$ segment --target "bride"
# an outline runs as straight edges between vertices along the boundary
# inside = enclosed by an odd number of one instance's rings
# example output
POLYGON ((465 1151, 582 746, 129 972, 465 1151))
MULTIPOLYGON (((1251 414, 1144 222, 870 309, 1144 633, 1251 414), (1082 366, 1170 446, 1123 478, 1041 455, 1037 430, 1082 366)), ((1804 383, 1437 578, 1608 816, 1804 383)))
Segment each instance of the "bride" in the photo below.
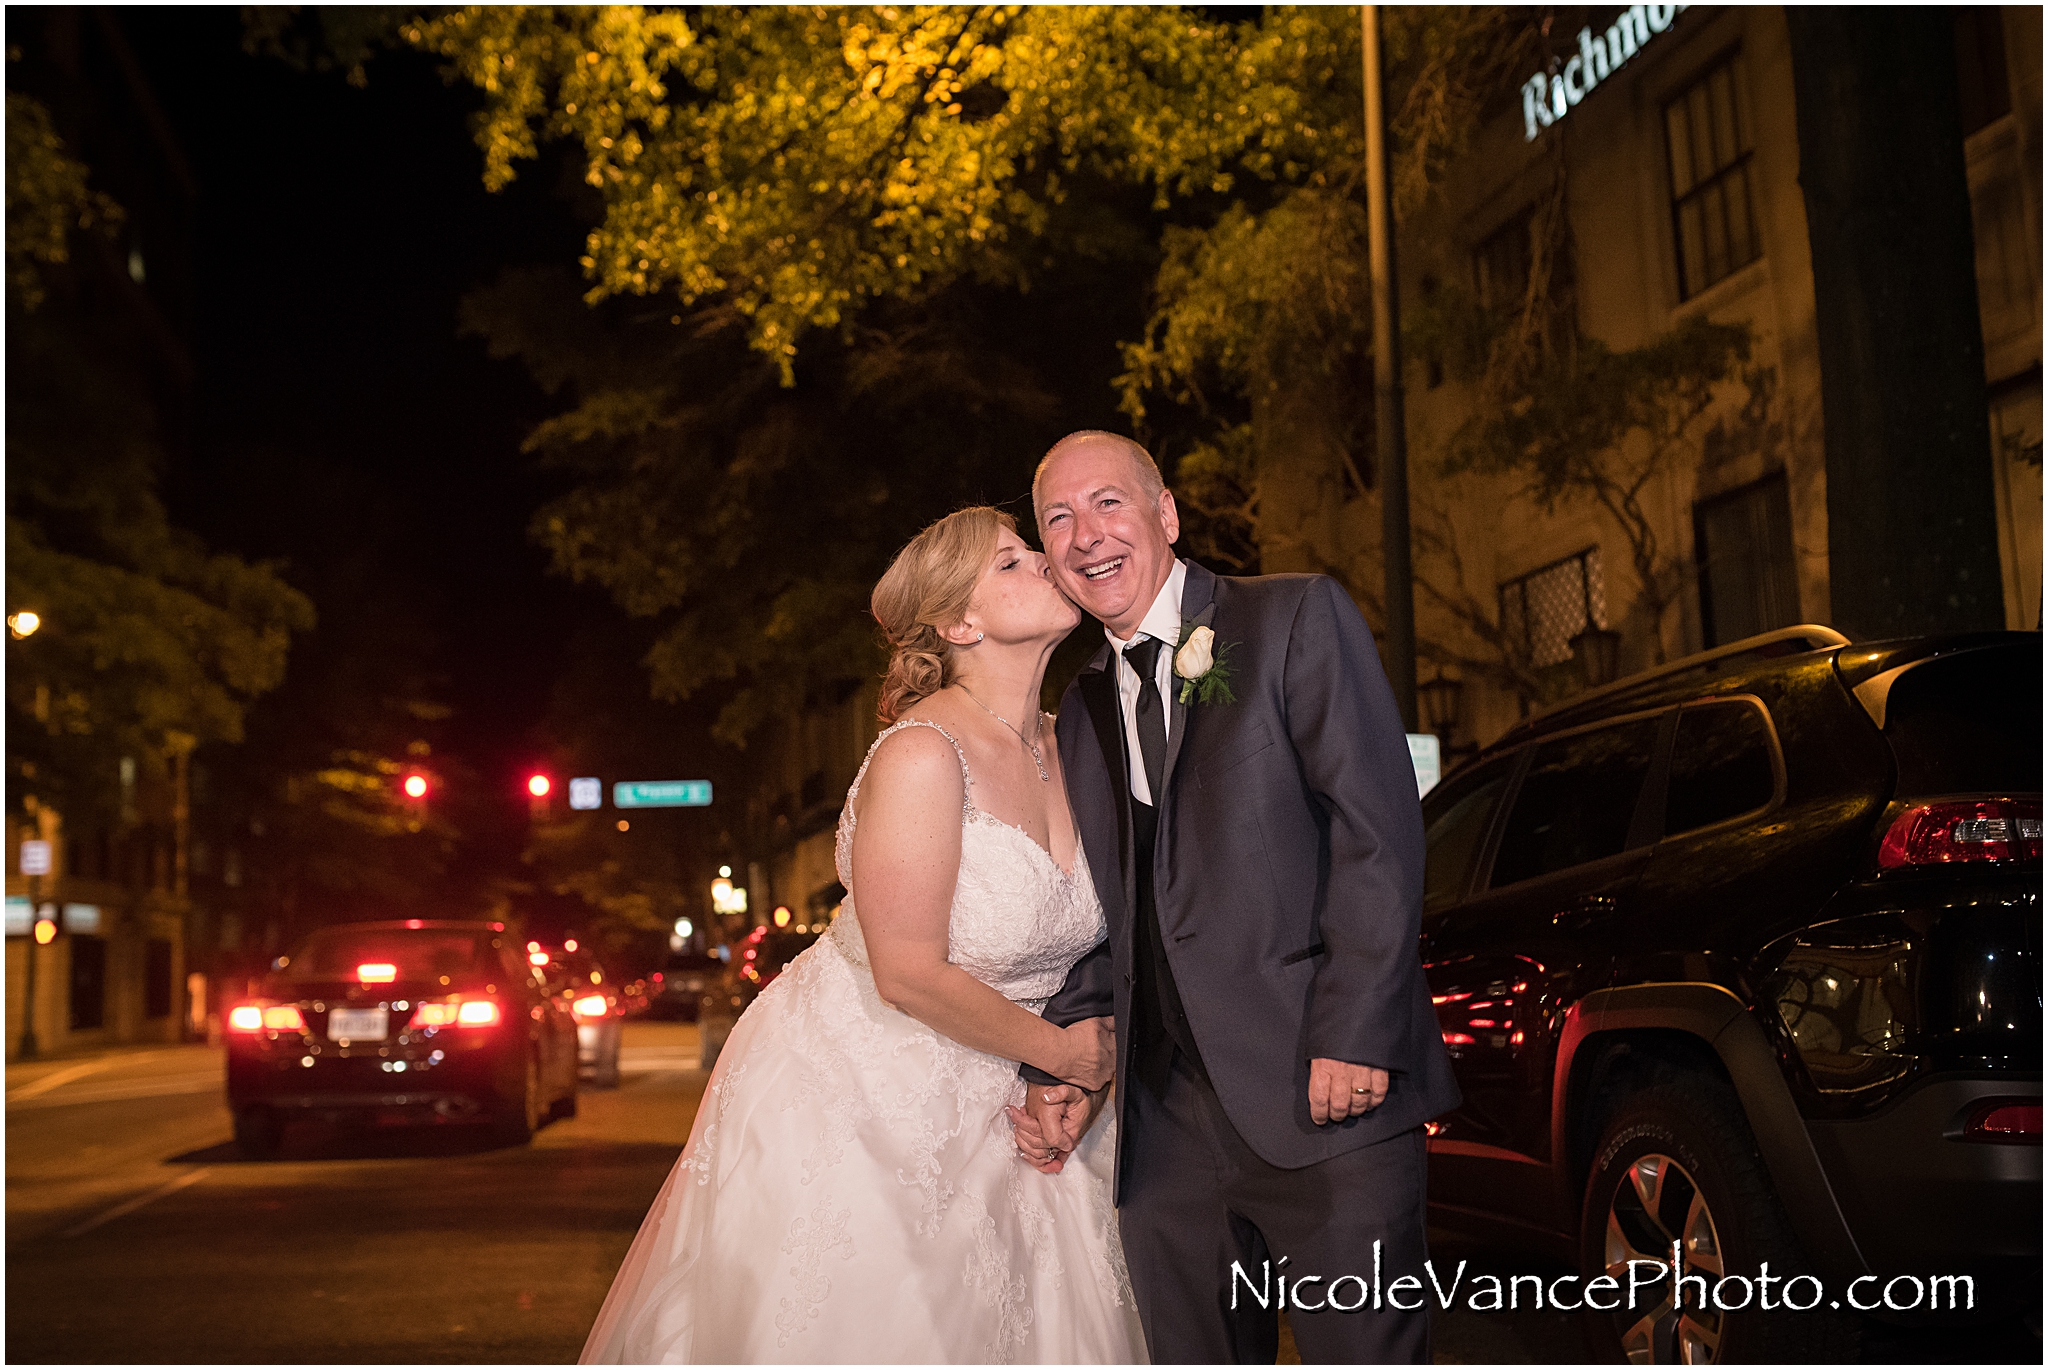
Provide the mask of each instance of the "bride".
POLYGON ((927 528, 900 553, 873 593, 872 608, 894 649, 878 706, 886 724, 848 794, 837 832, 837 872, 849 892, 831 931, 780 974, 740 1019, 720 1056, 685 1149, 630 1248, 581 1356, 587 1362, 1137 1362, 1145 1352, 1109 1197, 1114 1129, 1105 1123, 1066 1157, 1021 1155, 1008 1114, 1023 1098, 1019 1061, 1096 1092, 1112 1075, 1113 1040, 1107 1018, 1058 1029, 1036 1016, 1076 960, 1104 937, 1103 917, 1066 800, 1050 719, 1036 709, 1047 659, 1080 619, 1003 512, 970 507, 927 528))

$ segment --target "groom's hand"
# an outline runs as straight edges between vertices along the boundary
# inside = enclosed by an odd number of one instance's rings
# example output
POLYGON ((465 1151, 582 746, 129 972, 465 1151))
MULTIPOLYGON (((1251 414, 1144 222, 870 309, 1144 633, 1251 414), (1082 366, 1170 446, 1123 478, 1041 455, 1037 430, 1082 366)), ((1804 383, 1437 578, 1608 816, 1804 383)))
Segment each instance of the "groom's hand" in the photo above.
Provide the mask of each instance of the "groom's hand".
POLYGON ((1092 1116, 1090 1095, 1075 1086, 1062 1084, 1046 1086, 1033 1084, 1028 1088, 1024 1111, 1010 1110, 1020 1154, 1037 1168, 1052 1173, 1061 1168, 1065 1156, 1077 1146, 1092 1116))
POLYGON ((1312 1119, 1319 1125, 1342 1121, 1371 1111, 1384 1101, 1389 1087, 1389 1076, 1387 1070, 1326 1058, 1313 1058, 1307 1095, 1312 1119))

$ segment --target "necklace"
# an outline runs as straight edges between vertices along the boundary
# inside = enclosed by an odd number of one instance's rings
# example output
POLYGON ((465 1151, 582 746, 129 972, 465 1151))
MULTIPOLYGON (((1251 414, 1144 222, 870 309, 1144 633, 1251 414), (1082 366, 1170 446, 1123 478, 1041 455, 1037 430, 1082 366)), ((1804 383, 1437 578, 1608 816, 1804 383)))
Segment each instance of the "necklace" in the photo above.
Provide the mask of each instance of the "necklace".
POLYGON ((1015 734, 1031 754, 1042 781, 1049 782, 1050 777, 1044 766, 1040 747, 1035 739, 1042 729, 1043 713, 1038 714, 1032 738, 1026 738, 1019 728, 988 707, 963 684, 954 682, 969 699, 1015 734))

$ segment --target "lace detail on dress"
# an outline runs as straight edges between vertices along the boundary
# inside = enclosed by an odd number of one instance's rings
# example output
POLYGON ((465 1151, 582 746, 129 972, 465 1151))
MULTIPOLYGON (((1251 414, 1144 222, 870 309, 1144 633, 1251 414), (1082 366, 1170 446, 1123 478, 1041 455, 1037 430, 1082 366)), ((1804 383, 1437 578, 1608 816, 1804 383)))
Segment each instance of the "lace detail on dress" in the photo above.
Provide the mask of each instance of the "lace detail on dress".
POLYGON ((830 1293, 831 1281, 819 1268, 825 1254, 835 1254, 848 1261, 857 1255, 855 1244, 847 1229, 851 1208, 834 1211, 829 1200, 823 1198, 809 1216, 796 1218, 781 1250, 797 1258, 789 1273, 795 1278, 793 1294, 782 1299, 775 1323, 780 1333, 777 1344, 786 1347, 790 1337, 804 1331, 818 1312, 818 1307, 830 1293))

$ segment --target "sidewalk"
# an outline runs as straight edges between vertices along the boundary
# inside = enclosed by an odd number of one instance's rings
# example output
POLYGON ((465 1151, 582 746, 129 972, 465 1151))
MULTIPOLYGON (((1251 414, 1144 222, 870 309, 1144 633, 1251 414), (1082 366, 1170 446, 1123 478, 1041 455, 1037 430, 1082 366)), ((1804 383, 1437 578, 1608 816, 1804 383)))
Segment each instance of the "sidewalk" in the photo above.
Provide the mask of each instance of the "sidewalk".
POLYGON ((218 1079, 225 1073, 221 1048, 202 1042, 185 1043, 128 1043, 54 1054, 25 1062, 10 1060, 5 1065, 5 1100, 9 1107, 38 1100, 75 1081, 105 1074, 132 1081, 138 1072, 156 1081, 159 1090, 175 1084, 168 1092, 186 1092, 201 1074, 218 1079))

